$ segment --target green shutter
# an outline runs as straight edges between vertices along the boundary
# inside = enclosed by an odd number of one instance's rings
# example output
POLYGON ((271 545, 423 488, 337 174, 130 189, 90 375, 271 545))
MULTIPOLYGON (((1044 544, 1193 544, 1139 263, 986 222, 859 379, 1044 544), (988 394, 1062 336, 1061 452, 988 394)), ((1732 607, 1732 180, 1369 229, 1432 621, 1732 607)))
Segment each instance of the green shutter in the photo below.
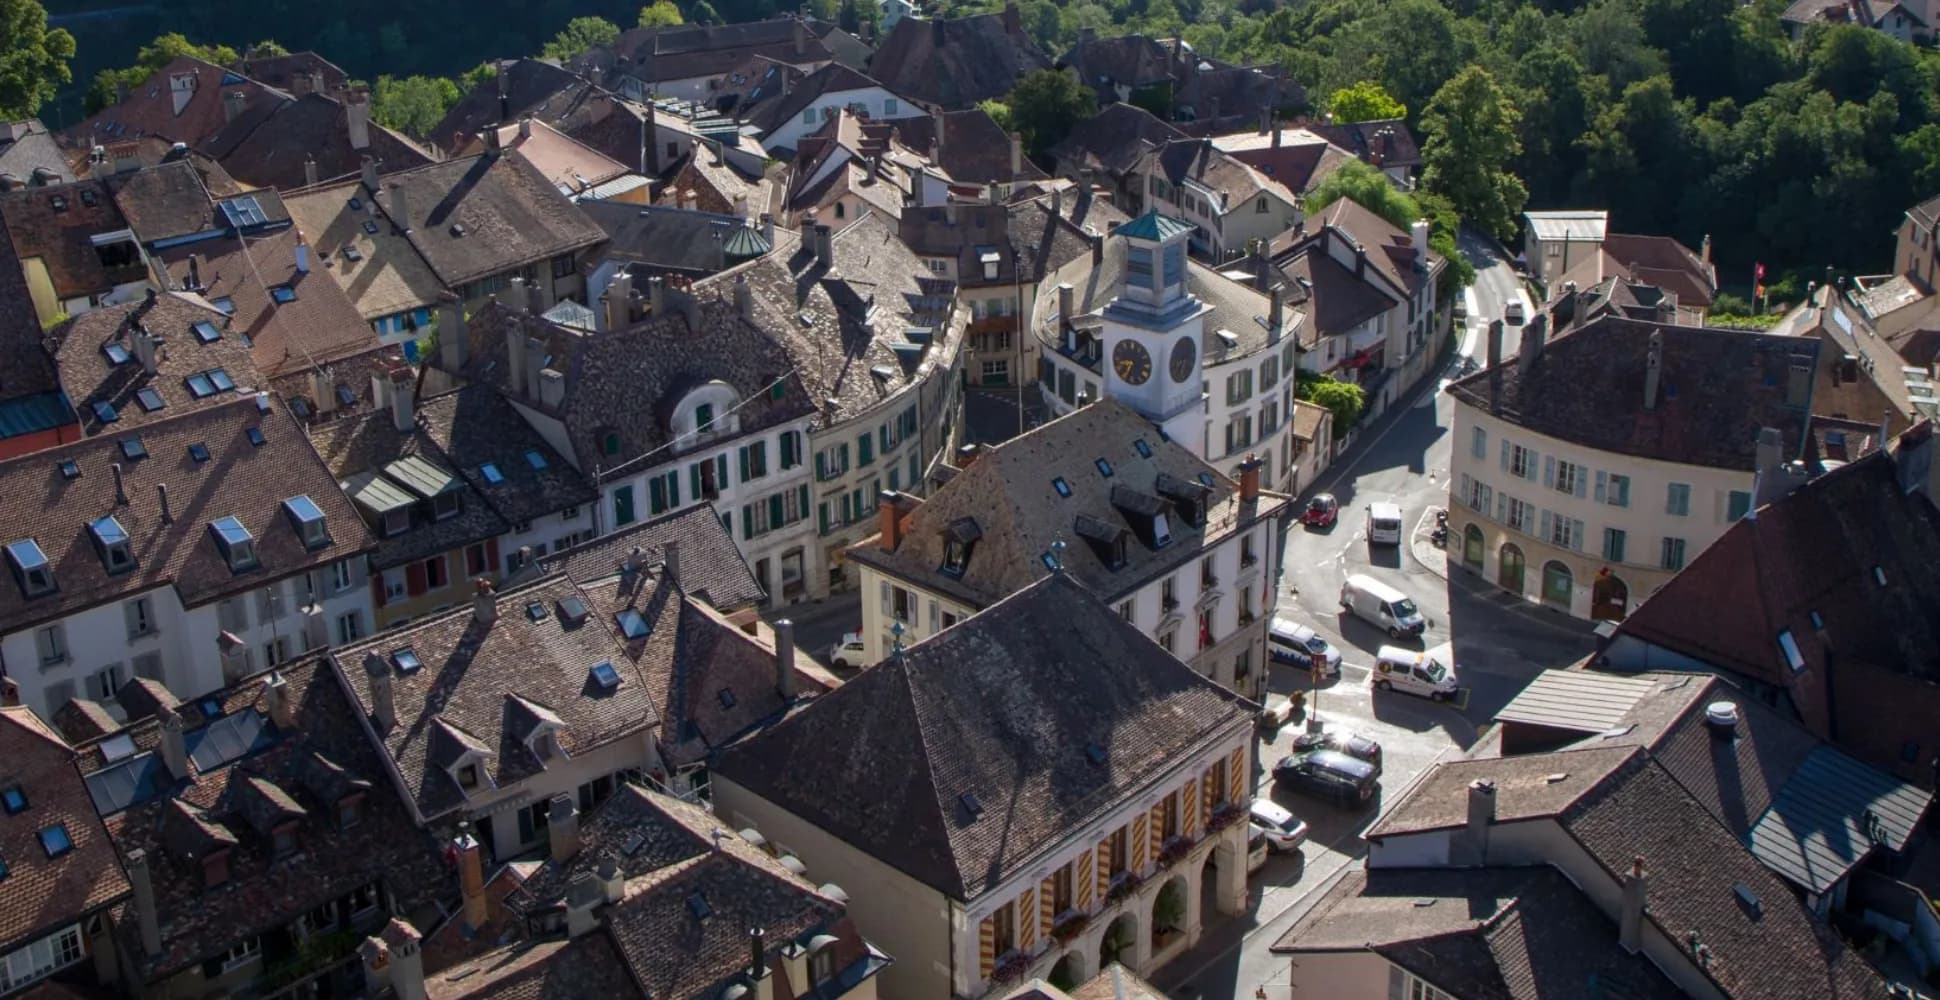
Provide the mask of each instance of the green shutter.
POLYGON ((798 457, 796 447, 797 440, 795 432, 783 432, 781 439, 781 465, 783 469, 793 468, 798 462, 798 457))
POLYGON ((809 491, 805 484, 797 487, 797 497, 798 499, 797 508, 801 515, 805 518, 809 503, 809 491))
POLYGON ((849 466, 849 445, 845 442, 839 446, 839 455, 837 476, 848 470, 849 466))
POLYGON ((742 531, 743 539, 746 540, 753 538, 753 529, 752 505, 744 505, 742 512, 742 531))
POLYGON ((865 432, 857 441, 859 467, 866 467, 872 464, 874 456, 873 452, 874 436, 865 432))
POLYGON ((777 493, 768 499, 769 513, 769 529, 773 530, 780 527, 784 523, 785 507, 785 500, 783 494, 777 493))
POLYGON ((830 532, 831 528, 829 505, 825 502, 818 505, 818 524, 820 534, 826 535, 830 532))
POLYGON ((725 491, 731 485, 728 478, 729 470, 727 457, 725 453, 716 457, 716 484, 718 489, 725 491))
POLYGON ((666 509, 664 485, 660 477, 655 476, 649 480, 650 507, 650 514, 657 515, 666 509))
POLYGON ((689 466, 691 495, 698 500, 703 496, 703 489, 701 463, 695 463, 689 466))
POLYGON ((678 471, 669 471, 665 475, 667 486, 669 508, 678 508, 681 503, 678 471))
POLYGON ((829 476, 826 467, 825 455, 822 453, 818 453, 815 458, 815 472, 818 480, 826 480, 829 476))
POLYGON ((740 479, 745 482, 751 479, 750 446, 744 446, 739 449, 739 457, 740 479))

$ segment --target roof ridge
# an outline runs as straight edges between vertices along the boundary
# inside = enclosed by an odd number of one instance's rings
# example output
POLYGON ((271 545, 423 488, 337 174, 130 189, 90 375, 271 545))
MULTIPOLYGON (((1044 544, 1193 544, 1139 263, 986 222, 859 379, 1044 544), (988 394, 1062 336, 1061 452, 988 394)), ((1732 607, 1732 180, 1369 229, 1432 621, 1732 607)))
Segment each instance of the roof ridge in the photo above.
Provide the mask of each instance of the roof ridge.
MULTIPOLYGON (((891 682, 900 681, 900 694, 909 701, 910 715, 916 722, 919 737, 916 741, 917 755, 921 762, 920 774, 928 786, 928 793, 919 800, 930 808, 931 815, 925 819, 935 819, 947 840, 950 818, 955 810, 940 800, 941 790, 932 755, 928 753, 928 741, 921 736, 930 727, 929 714, 918 697, 906 656, 899 650, 891 653, 887 661, 873 668, 871 672, 881 671, 886 667, 892 668, 891 682)), ((969 880, 960 866, 956 853, 951 851, 948 863, 960 895, 965 895, 969 880)))

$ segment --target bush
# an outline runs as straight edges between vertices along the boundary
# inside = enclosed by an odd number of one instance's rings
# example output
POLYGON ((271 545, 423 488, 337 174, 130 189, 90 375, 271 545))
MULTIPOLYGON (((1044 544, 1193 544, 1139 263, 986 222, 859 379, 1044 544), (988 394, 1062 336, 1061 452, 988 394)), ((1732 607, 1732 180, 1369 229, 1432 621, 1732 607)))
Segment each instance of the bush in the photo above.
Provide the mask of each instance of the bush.
POLYGON ((1327 375, 1308 372, 1303 370, 1297 376, 1296 398, 1329 408, 1333 416, 1333 434, 1337 440, 1355 425, 1365 408, 1365 392, 1359 385, 1339 381, 1327 375))

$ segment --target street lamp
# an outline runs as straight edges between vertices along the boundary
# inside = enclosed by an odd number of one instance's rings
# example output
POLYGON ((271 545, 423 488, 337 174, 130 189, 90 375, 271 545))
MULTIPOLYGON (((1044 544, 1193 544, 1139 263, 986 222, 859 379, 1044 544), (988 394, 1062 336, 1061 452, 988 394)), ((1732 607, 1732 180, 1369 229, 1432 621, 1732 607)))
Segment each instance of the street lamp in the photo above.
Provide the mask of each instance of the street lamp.
POLYGON ((1311 682, 1306 725, 1308 733, 1318 733, 1322 730, 1318 714, 1318 696, 1320 687, 1325 675, 1325 661, 1323 655, 1310 653, 1310 658, 1314 661, 1310 667, 1310 678, 1311 682))

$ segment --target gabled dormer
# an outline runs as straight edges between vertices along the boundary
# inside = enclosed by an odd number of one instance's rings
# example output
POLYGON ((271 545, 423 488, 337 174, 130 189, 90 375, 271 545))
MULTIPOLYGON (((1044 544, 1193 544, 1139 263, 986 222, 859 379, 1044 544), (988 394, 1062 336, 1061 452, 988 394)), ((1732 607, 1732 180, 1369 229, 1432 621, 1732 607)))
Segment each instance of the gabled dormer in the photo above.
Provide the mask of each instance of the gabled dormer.
POLYGON ((441 716, 433 719, 427 756, 430 763, 444 771, 466 798, 492 791, 497 787, 489 771, 494 757, 490 748, 468 732, 441 716))
POLYGON ((33 598, 54 592, 56 588, 49 560, 34 538, 23 538, 9 543, 5 546, 8 564, 25 598, 33 598))
POLYGON ((1172 542, 1172 528, 1168 515, 1168 504, 1153 495, 1121 485, 1112 487, 1110 498, 1113 507, 1123 514, 1131 528, 1148 547, 1158 549, 1172 542))
POLYGON ((1160 496, 1170 501, 1182 523, 1197 527, 1203 527, 1208 509, 1212 500, 1212 488, 1202 482, 1181 479, 1166 473, 1161 473, 1157 476, 1155 487, 1160 496))
POLYGON ((546 707, 514 693, 506 693, 505 698, 505 712, 504 733, 509 740, 515 741, 540 762, 542 767, 550 766, 555 760, 564 760, 566 756, 559 743, 559 737, 565 728, 565 723, 556 713, 546 707))
POLYGON ((973 550, 982 536, 981 529, 974 518, 963 517, 950 522, 944 530, 944 554, 940 572, 960 579, 967 569, 973 550))
POLYGON ((1129 532, 1121 526, 1081 513, 1075 520, 1074 532, 1086 542, 1093 552, 1107 568, 1116 571, 1126 565, 1129 532))

